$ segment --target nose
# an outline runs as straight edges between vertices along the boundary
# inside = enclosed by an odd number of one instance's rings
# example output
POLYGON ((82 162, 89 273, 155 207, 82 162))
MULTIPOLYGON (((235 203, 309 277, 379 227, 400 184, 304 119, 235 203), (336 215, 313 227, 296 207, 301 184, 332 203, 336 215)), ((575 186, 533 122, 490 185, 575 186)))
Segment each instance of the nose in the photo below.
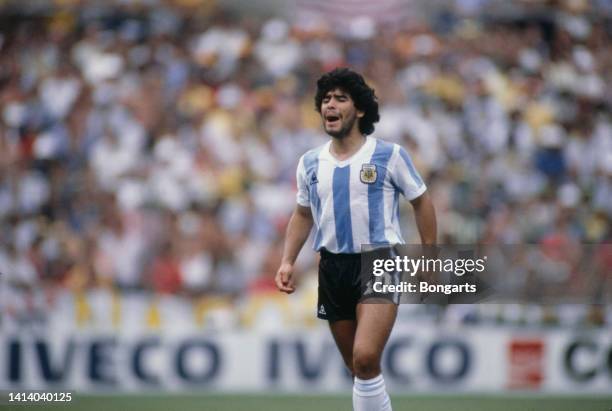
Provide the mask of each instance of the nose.
POLYGON ((330 98, 325 104, 324 102, 324 107, 328 109, 334 109, 336 108, 335 104, 335 100, 334 98, 330 98))

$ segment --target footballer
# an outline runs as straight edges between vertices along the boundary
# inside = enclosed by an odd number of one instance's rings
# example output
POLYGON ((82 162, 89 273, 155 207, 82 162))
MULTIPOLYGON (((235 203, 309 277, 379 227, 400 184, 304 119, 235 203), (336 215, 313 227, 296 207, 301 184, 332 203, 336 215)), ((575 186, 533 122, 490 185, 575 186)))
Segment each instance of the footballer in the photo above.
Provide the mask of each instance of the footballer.
POLYGON ((371 245, 392 250, 393 245, 405 243, 401 234, 399 216, 399 201, 400 195, 411 202, 422 244, 433 246, 436 242, 436 220, 434 208, 424 182, 415 168, 407 151, 400 146, 372 137, 375 123, 379 121, 378 103, 373 89, 368 86, 361 75, 347 68, 338 68, 323 75, 317 82, 315 105, 330 140, 323 145, 307 152, 300 158, 297 168, 297 204, 288 224, 281 265, 274 279, 280 291, 290 294, 295 290, 293 273, 295 260, 314 226, 314 249, 320 253, 317 317, 328 321, 331 332, 346 365, 354 376, 353 395, 353 408, 357 411, 386 411, 392 409, 381 371, 381 356, 396 319, 398 300, 394 297, 372 303, 364 294, 361 273, 362 245, 371 245))

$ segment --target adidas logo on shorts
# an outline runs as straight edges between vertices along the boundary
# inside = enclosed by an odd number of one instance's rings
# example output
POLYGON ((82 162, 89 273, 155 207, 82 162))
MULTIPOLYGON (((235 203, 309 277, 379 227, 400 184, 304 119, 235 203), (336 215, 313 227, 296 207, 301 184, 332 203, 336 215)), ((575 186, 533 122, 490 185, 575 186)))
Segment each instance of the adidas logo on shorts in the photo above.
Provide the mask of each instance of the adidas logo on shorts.
POLYGON ((326 312, 323 304, 322 304, 319 309, 318 313, 324 315, 326 315, 326 312))

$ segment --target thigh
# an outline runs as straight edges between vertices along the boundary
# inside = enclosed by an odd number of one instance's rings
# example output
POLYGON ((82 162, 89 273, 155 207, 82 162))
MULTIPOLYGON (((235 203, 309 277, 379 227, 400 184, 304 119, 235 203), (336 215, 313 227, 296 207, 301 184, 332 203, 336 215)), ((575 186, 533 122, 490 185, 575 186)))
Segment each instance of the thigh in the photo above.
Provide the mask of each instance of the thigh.
POLYGON ((329 322, 330 329, 336 344, 341 354, 346 365, 353 374, 352 365, 352 354, 354 343, 357 324, 355 320, 339 320, 341 321, 329 322))
POLYGON ((357 325, 354 343, 353 352, 360 352, 375 356, 379 358, 382 354, 385 345, 392 330, 397 314, 398 305, 386 301, 377 303, 359 303, 357 306, 357 325))

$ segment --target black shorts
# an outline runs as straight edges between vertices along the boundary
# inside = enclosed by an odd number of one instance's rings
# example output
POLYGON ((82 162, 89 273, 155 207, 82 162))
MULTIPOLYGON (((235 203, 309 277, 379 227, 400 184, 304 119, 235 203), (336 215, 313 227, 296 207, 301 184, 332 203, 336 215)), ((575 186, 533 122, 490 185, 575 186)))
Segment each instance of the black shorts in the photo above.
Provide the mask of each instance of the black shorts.
MULTIPOLYGON (((319 265, 318 278, 319 282, 318 289, 317 317, 332 322, 343 320, 356 320, 356 305, 366 300, 375 298, 398 304, 399 300, 399 293, 375 293, 372 289, 372 283, 373 279, 371 271, 366 266, 362 271, 362 257, 365 261, 370 259, 374 253, 379 258, 389 257, 393 251, 392 249, 381 249, 368 253, 367 257, 361 254, 335 254, 322 249, 320 253, 321 257, 319 265)), ((399 276, 396 272, 389 281, 392 283, 399 284, 399 276)))

